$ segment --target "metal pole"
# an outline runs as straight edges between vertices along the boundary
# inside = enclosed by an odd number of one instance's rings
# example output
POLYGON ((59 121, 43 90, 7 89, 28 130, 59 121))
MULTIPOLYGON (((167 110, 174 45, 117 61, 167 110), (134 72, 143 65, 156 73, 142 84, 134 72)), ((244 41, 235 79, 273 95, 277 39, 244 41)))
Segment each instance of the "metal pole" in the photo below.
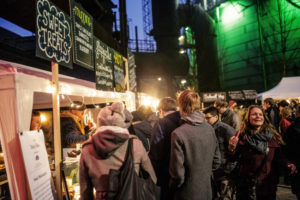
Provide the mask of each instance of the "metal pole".
POLYGON ((266 78, 265 61, 265 57, 263 38, 261 26, 260 9, 259 5, 259 1, 257 0, 256 1, 257 5, 256 9, 257 7, 257 16, 258 26, 259 36, 260 48, 261 56, 262 68, 263 78, 264 90, 267 90, 267 82, 266 78))
POLYGON ((121 41, 122 53, 126 58, 127 56, 127 47, 128 43, 127 34, 127 22, 126 5, 126 1, 124 0, 119 0, 119 4, 120 22, 120 30, 121 36, 120 34, 121 41))
POLYGON ((135 26, 135 31, 136 45, 136 53, 140 52, 139 51, 139 47, 138 38, 138 28, 139 27, 135 26))

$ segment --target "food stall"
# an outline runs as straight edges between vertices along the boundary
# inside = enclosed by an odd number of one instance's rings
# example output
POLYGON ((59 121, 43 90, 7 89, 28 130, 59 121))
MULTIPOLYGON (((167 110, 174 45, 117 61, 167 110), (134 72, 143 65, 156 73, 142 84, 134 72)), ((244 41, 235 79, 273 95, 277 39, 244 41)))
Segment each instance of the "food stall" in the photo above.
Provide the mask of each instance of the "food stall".
MULTIPOLYGON (((129 111, 135 110, 135 94, 131 92, 127 91, 123 93, 107 91, 96 90, 95 83, 61 75, 58 76, 59 91, 56 90, 51 79, 51 73, 46 71, 41 70, 15 63, 0 60, 0 111, 0 137, 8 183, 10 190, 10 195, 12 199, 30 199, 28 181, 24 178, 26 173, 18 133, 25 131, 29 131, 32 109, 47 109, 51 110, 53 108, 52 93, 57 92, 60 99, 58 99, 60 107, 69 107, 72 101, 81 101, 88 105, 94 105, 96 107, 100 104, 120 101, 125 102, 126 106, 129 111)), ((53 148, 59 148, 55 146, 53 148)))

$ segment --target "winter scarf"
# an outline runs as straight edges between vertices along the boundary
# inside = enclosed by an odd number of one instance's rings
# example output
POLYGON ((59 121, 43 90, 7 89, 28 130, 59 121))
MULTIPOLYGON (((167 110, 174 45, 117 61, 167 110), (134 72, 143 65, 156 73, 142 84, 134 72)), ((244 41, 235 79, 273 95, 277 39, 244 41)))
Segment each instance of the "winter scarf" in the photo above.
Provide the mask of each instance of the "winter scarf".
POLYGON ((262 131, 257 133, 253 134, 250 133, 250 130, 246 131, 245 138, 246 141, 251 148, 261 153, 265 153, 267 151, 268 143, 272 138, 273 134, 272 133, 269 129, 266 129, 262 131))

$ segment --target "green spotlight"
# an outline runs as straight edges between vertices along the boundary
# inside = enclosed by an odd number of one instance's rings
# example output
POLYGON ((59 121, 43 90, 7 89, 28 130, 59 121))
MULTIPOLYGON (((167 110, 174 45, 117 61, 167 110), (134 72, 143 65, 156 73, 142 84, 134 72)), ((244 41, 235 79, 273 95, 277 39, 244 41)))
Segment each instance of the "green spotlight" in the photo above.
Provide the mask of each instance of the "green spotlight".
POLYGON ((230 23, 238 19, 242 16, 242 14, 241 10, 242 10, 241 6, 238 6, 240 5, 229 3, 231 4, 226 4, 226 6, 224 6, 222 14, 222 19, 223 23, 230 23))

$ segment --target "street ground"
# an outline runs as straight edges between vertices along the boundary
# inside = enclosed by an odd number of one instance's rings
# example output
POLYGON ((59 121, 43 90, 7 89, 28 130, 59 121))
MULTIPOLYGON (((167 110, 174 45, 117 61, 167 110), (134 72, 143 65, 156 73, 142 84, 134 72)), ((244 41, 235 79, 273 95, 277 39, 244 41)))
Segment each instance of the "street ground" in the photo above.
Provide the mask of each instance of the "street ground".
POLYGON ((293 194, 292 193, 290 187, 290 186, 282 184, 279 184, 277 188, 277 196, 276 200, 297 200, 296 196, 293 194))

